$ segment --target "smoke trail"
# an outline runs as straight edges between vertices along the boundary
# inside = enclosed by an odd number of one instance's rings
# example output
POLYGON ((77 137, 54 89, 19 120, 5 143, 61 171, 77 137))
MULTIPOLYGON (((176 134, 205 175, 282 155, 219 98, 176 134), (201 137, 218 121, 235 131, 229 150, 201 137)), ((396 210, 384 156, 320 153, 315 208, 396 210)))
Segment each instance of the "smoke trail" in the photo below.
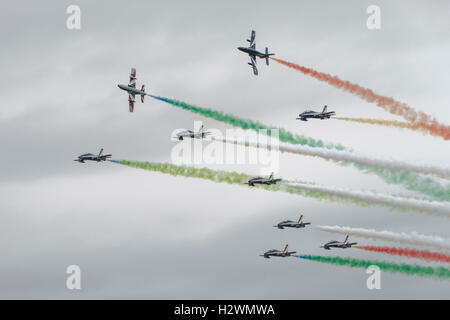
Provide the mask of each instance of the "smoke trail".
POLYGON ((366 191, 360 191, 340 188, 301 183, 283 183, 288 187, 328 194, 331 195, 344 197, 371 203, 383 204, 394 207, 412 209, 414 210, 425 211, 433 214, 450 217, 450 202, 441 202, 408 198, 406 198, 366 191))
MULTIPOLYGON (((219 183, 235 184, 243 187, 247 181, 253 177, 246 174, 226 171, 214 170, 207 168, 199 168, 188 166, 182 166, 165 163, 142 162, 123 160, 108 160, 112 162, 136 168, 167 174, 174 176, 179 176, 197 178, 203 179, 219 183)), ((303 196, 326 200, 344 202, 349 202, 363 206, 367 206, 369 203, 323 194, 316 192, 286 187, 280 184, 276 184, 274 185, 256 185, 251 188, 257 188, 272 191, 280 191, 303 196)))
POLYGON ((316 226, 317 229, 328 232, 355 236, 370 239, 395 242, 405 244, 434 247, 440 249, 450 250, 450 240, 437 236, 424 235, 415 232, 411 233, 397 233, 389 231, 379 231, 372 229, 357 228, 334 226, 316 226))
POLYGON ((422 127, 416 124, 405 122, 386 120, 379 119, 361 118, 339 117, 333 117, 333 119, 334 119, 353 122, 377 125, 392 127, 395 127, 403 129, 407 129, 415 131, 419 131, 426 132, 426 130, 422 127))
POLYGON ((442 167, 425 164, 416 164, 404 162, 400 160, 376 158, 372 156, 360 154, 355 152, 351 152, 343 150, 332 150, 320 148, 314 148, 307 146, 294 145, 285 143, 278 143, 275 145, 268 143, 260 143, 257 141, 247 141, 243 139, 228 139, 221 137, 212 137, 212 140, 259 148, 263 148, 270 149, 275 147, 278 151, 303 155, 320 157, 327 160, 346 161, 364 165, 384 168, 403 171, 413 171, 425 174, 433 174, 445 178, 450 178, 450 168, 446 168, 442 167))
MULTIPOLYGON (((255 121, 244 119, 242 119, 230 114, 226 114, 222 112, 196 106, 180 101, 162 97, 152 96, 154 98, 185 110, 202 115, 209 118, 246 130, 262 131, 269 130, 274 126, 267 126, 255 121)), ((345 148, 340 145, 334 145, 330 143, 325 143, 320 140, 316 140, 307 136, 294 134, 282 128, 279 128, 279 137, 280 141, 296 144, 307 145, 311 147, 316 147, 334 149, 340 150, 345 148)))
POLYGON ((321 81, 325 81, 331 85, 357 95, 367 102, 375 102, 380 107, 393 114, 401 116, 410 122, 421 127, 429 133, 436 136, 441 136, 446 140, 450 140, 450 126, 440 123, 434 118, 422 112, 418 112, 406 104, 397 101, 392 98, 383 96, 375 93, 371 90, 349 82, 340 79, 336 76, 332 76, 328 74, 320 72, 289 62, 280 59, 270 58, 276 61, 291 68, 298 70, 307 75, 309 75, 321 81))
MULTIPOLYGON (((180 166, 166 163, 141 162, 124 160, 109 160, 112 162, 132 167, 151 171, 155 171, 176 176, 180 176, 198 178, 204 179, 220 183, 236 184, 242 186, 253 177, 246 174, 226 171, 214 170, 207 168, 199 168, 188 166, 180 166)), ((350 203, 365 207, 372 205, 386 205, 390 207, 402 209, 411 209, 421 211, 426 211, 431 208, 415 207, 411 205, 403 207, 400 203, 393 206, 391 203, 384 203, 380 201, 372 201, 369 197, 369 200, 363 198, 359 198, 346 194, 333 194, 319 189, 314 191, 314 184, 300 183, 291 183, 281 183, 273 185, 256 185, 251 188, 261 188, 270 191, 280 191, 323 200, 350 203), (311 191, 306 188, 299 188, 298 185, 311 186, 311 191)), ((396 198, 388 195, 377 195, 381 197, 388 197, 396 198)), ((407 199, 401 198, 397 198, 403 200, 407 201, 407 199)), ((440 208, 437 204, 435 208, 440 208)))
POLYGON ((421 259, 431 261, 445 262, 450 263, 450 255, 442 253, 436 252, 432 252, 425 250, 420 250, 404 248, 381 247, 379 246, 353 246, 353 248, 357 248, 363 250, 376 252, 408 257, 421 259))
MULTIPOLYGON (((441 210, 440 203, 431 203, 428 207, 408 204, 403 206, 401 202, 394 204, 377 200, 362 197, 358 198, 351 194, 327 192, 321 189, 313 190, 316 187, 312 184, 287 182, 273 185, 256 185, 251 188, 262 188, 269 191, 280 191, 323 200, 343 202, 355 204, 360 206, 381 205, 385 205, 394 208, 398 208, 403 210, 410 209, 421 211, 429 211, 431 208, 441 210), (299 189, 298 185, 303 185, 307 187, 299 189)), ((151 171, 155 171, 176 176, 199 178, 221 183, 237 184, 243 186, 247 181, 253 177, 246 174, 233 172, 214 170, 206 168, 199 168, 188 166, 180 166, 167 163, 162 163, 142 162, 123 160, 110 160, 111 162, 151 171)), ((382 198, 390 198, 403 200, 406 204, 408 199, 394 197, 387 195, 380 195, 374 194, 382 198)), ((419 200, 410 199, 414 202, 419 200)))
POLYGON ((380 270, 411 275, 434 277, 445 279, 450 279, 450 269, 442 267, 436 267, 438 268, 420 266, 415 264, 414 265, 408 264, 400 264, 381 261, 375 261, 358 259, 335 257, 305 255, 297 255, 298 258, 342 266, 347 266, 353 268, 367 268, 373 265, 379 266, 380 270))
MULTIPOLYGON (((440 200, 450 201, 450 186, 444 186, 429 177, 422 177, 416 174, 407 172, 400 172, 393 170, 376 168, 360 164, 352 164, 359 170, 366 173, 372 173, 377 175, 389 184, 401 184, 410 190, 419 192, 433 197, 440 200)), ((161 97, 151 96, 154 98, 185 110, 195 113, 244 129, 249 129, 257 131, 270 129, 270 127, 254 121, 239 118, 232 115, 209 109, 200 107, 176 100, 161 97)), ((318 140, 302 135, 294 134, 280 127, 279 132, 279 140, 283 142, 321 148, 352 151, 340 145, 336 145, 318 140)), ((349 163, 340 163, 345 167, 349 163)))

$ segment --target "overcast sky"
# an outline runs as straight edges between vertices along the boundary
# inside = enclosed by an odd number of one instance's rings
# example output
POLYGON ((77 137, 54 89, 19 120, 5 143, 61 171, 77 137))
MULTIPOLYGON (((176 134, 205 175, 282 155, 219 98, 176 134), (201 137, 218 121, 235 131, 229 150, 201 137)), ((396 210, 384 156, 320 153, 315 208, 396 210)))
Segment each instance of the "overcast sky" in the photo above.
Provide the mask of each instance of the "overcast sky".
MULTIPOLYGON (((299 122, 294 118, 305 109, 320 109, 325 103, 340 116, 402 120, 354 96, 273 62, 268 67, 258 59, 259 77, 253 76, 246 56, 237 50, 255 29, 257 49, 267 47, 279 57, 365 86, 439 118, 442 123, 449 124, 450 42, 449 1, 404 1, 293 1, 132 1, 20 1, 2 6, 0 24, 1 49, 0 58, 2 107, 0 111, 0 246, 3 256, 0 265, 0 298, 57 298, 248 299, 375 298, 450 298, 450 282, 382 272, 382 290, 367 290, 365 269, 352 269, 297 259, 263 259, 258 255, 271 248, 282 249, 286 243, 301 254, 329 255, 430 265, 438 264, 351 249, 328 251, 319 248, 324 242, 342 237, 314 230, 314 225, 337 225, 429 234, 450 237, 447 219, 411 212, 327 202, 299 196, 171 176, 124 167, 111 163, 78 163, 71 160, 83 152, 97 153, 101 146, 116 159, 170 162, 174 142, 169 139, 176 128, 192 128, 195 121, 203 121, 206 127, 224 131, 230 126, 183 111, 147 96, 145 103, 136 102, 134 114, 128 112, 127 94, 116 86, 120 83, 127 84, 131 66, 137 69, 137 85, 145 84, 148 92, 252 119, 379 156, 390 156, 406 160, 448 165, 450 154, 447 141, 412 131, 349 123, 338 120, 299 122), (82 291, 66 290, 66 267, 75 264, 82 268, 82 291), (271 226, 284 219, 296 220, 301 212, 312 227, 300 230, 277 230, 271 226), (66 29, 67 6, 77 4, 81 9, 81 30, 66 29), (368 30, 366 8, 373 3, 381 8, 381 30, 368 30)), ((379 178, 320 159, 281 154, 278 176, 340 187, 415 195, 398 185, 388 185, 379 178)), ((220 169, 242 171, 259 176, 265 170, 260 166, 223 165, 220 169)), ((361 244, 394 244, 353 238, 361 244)))

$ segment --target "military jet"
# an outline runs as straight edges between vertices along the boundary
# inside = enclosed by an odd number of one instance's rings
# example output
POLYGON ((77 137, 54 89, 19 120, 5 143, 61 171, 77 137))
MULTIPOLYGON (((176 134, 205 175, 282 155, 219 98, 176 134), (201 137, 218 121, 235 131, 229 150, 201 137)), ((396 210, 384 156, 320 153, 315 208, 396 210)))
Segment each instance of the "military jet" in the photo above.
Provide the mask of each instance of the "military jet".
POLYGON ((111 154, 103 155, 103 148, 102 148, 99 153, 98 155, 93 155, 95 154, 89 153, 83 154, 78 157, 78 159, 73 160, 81 163, 85 163, 86 160, 95 161, 99 162, 109 160, 107 159, 113 156, 111 154))
POLYGON ((261 256, 268 259, 271 257, 269 256, 282 257, 286 257, 291 256, 291 255, 296 253, 296 251, 293 251, 289 252, 288 250, 288 246, 287 243, 283 251, 278 250, 274 249, 270 250, 266 252, 262 255, 259 256, 261 256))
POLYGON ((145 85, 143 84, 141 88, 141 90, 137 89, 136 88, 136 70, 135 68, 131 68, 129 83, 128 85, 118 84, 119 88, 128 92, 129 110, 129 112, 134 112, 135 95, 140 95, 141 97, 141 102, 144 103, 144 99, 145 95, 147 95, 145 92, 145 85))
POLYGON ((305 228, 306 225, 310 225, 312 223, 306 222, 302 222, 303 216, 304 215, 301 215, 298 221, 299 222, 295 222, 290 220, 283 221, 273 226, 276 227, 279 229, 284 229, 285 227, 300 228, 305 228))
POLYGON ((334 241, 336 240, 328 242, 322 246, 320 247, 330 251, 330 248, 340 248, 344 249, 347 248, 351 248, 352 246, 357 244, 356 242, 354 243, 349 243, 348 240, 349 236, 347 235, 344 241, 345 242, 334 241))
POLYGON ((195 138, 202 139, 206 137, 208 135, 212 133, 203 131, 204 126, 202 125, 197 133, 193 132, 192 130, 188 130, 177 133, 175 138, 174 139, 182 140, 185 138, 195 138))
POLYGON ((335 112, 333 111, 327 112, 327 105, 325 105, 322 112, 317 112, 309 110, 302 112, 304 113, 299 114, 299 117, 295 119, 303 121, 307 121, 307 119, 322 119, 320 120, 328 119, 335 115, 335 112))
POLYGON ((246 40, 250 43, 250 47, 238 47, 237 49, 248 54, 250 57, 250 61, 248 64, 252 67, 254 75, 258 75, 258 71, 256 65, 256 57, 258 57, 266 60, 266 64, 269 65, 269 57, 273 55, 274 55, 274 53, 270 53, 269 54, 267 46, 265 49, 265 53, 262 53, 256 50, 255 36, 255 32, 253 29, 251 33, 251 38, 246 40))
POLYGON ((269 177, 269 178, 256 177, 249 180, 244 184, 248 184, 249 186, 253 186, 256 184, 263 184, 268 185, 275 184, 279 181, 283 180, 281 179, 274 179, 273 176, 274 175, 272 172, 271 174, 269 177))

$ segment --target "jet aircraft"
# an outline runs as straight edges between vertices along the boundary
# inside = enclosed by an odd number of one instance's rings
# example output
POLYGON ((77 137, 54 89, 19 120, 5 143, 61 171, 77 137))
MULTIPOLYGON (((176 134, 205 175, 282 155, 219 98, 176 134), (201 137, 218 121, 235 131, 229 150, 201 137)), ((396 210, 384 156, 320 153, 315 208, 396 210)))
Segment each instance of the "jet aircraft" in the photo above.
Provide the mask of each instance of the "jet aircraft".
POLYGON ((299 114, 299 117, 295 119, 303 121, 307 121, 307 119, 322 119, 320 120, 328 119, 335 115, 335 112, 333 111, 327 112, 327 105, 325 105, 322 112, 317 112, 310 110, 304 111, 303 113, 299 114))
POLYGON ((176 134, 176 138, 175 136, 174 139, 182 140, 185 138, 195 138, 202 139, 206 137, 208 135, 212 133, 203 131, 204 126, 202 125, 197 133, 193 132, 195 131, 189 130, 183 131, 176 134))
POLYGON ((147 95, 145 92, 145 85, 143 84, 140 90, 136 88, 136 69, 132 67, 130 75, 129 83, 128 85, 118 84, 119 88, 128 92, 129 110, 129 112, 134 112, 135 95, 140 95, 141 97, 141 102, 144 103, 144 99, 145 95, 147 95))
POLYGON ((253 29, 251 33, 251 38, 246 40, 250 43, 250 47, 238 47, 237 49, 248 54, 250 57, 250 61, 248 64, 252 67, 254 75, 258 75, 258 71, 256 65, 256 57, 258 57, 266 60, 266 64, 269 65, 269 57, 273 55, 274 55, 274 53, 270 53, 269 54, 267 46, 265 49, 265 53, 262 53, 256 50, 255 36, 255 32, 253 29))
POLYGON ((279 251, 281 250, 274 249, 267 251, 262 255, 259 256, 261 256, 268 259, 271 257, 269 256, 282 257, 286 257, 291 256, 291 255, 296 253, 296 251, 288 251, 288 246, 287 243, 283 251, 279 251))
POLYGON ((283 230, 285 227, 300 228, 305 228, 306 225, 310 225, 312 223, 308 222, 302 222, 303 216, 302 214, 297 222, 289 220, 283 221, 273 226, 283 230))
POLYGON ((112 156, 111 154, 103 155, 103 148, 102 148, 97 156, 91 153, 90 153, 83 154, 78 157, 78 159, 73 160, 81 163, 85 163, 86 160, 101 162, 99 161, 105 161, 112 156))
POLYGON ((358 243, 354 242, 356 243, 349 243, 348 240, 349 236, 347 235, 343 243, 335 240, 334 241, 330 241, 320 247, 323 248, 327 250, 330 250, 330 248, 343 248, 341 249, 350 248, 358 243))
POLYGON ((256 184, 263 184, 267 185, 276 184, 277 182, 283 180, 281 179, 274 179, 273 176, 274 175, 272 172, 271 174, 269 177, 269 178, 256 177, 251 179, 246 183, 244 183, 250 185, 248 186, 253 186, 256 184))

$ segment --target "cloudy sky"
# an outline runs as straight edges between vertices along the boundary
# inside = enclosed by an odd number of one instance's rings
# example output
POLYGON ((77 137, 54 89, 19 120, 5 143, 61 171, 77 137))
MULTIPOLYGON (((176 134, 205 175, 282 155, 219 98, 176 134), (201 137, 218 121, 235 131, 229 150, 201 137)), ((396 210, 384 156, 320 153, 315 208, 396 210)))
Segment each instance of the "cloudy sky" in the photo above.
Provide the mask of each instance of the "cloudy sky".
MULTIPOLYGON (((255 29, 257 48, 268 46, 278 57, 341 77, 397 99, 450 124, 448 84, 450 80, 448 1, 435 1, 432 7, 425 1, 294 1, 127 1, 123 2, 99 1, 22 1, 2 6, 0 67, 2 107, 0 111, 0 245, 2 256, 0 267, 0 298, 75 298, 227 299, 396 298, 450 298, 450 282, 382 272, 382 290, 367 290, 365 269, 351 269, 297 259, 262 259, 259 254, 289 243, 290 249, 307 254, 318 254, 431 265, 437 264, 355 250, 324 252, 319 246, 329 240, 341 238, 314 229, 278 230, 271 226, 284 219, 296 220, 301 212, 312 225, 337 225, 426 234, 450 237, 448 220, 414 212, 327 202, 303 197, 148 172, 108 163, 78 163, 71 160, 83 152, 97 152, 102 147, 117 159, 170 162, 174 142, 169 139, 176 128, 191 128, 196 120, 222 132, 230 126, 186 112, 150 98, 136 104, 134 113, 129 113, 126 93, 117 88, 117 83, 127 83, 131 66, 137 69, 138 85, 144 83, 150 93, 212 108, 381 156, 446 165, 450 156, 448 141, 415 132, 350 123, 336 120, 296 122, 298 112, 326 104, 339 115, 401 120, 372 104, 274 62, 268 67, 258 60, 260 76, 254 77, 247 63, 249 59, 235 48, 244 45, 251 29, 255 29), (82 290, 66 290, 67 266, 76 264, 82 269, 82 290), (70 30, 66 27, 67 7, 76 3, 81 9, 81 30, 70 30), (373 3, 381 8, 381 30, 368 30, 366 8, 373 3)), ((388 185, 378 178, 321 159, 281 154, 278 176, 340 187, 415 195, 397 185, 388 185)), ((225 165, 220 168, 259 175, 265 169, 257 165, 225 165)), ((361 244, 393 244, 354 238, 361 244)))

